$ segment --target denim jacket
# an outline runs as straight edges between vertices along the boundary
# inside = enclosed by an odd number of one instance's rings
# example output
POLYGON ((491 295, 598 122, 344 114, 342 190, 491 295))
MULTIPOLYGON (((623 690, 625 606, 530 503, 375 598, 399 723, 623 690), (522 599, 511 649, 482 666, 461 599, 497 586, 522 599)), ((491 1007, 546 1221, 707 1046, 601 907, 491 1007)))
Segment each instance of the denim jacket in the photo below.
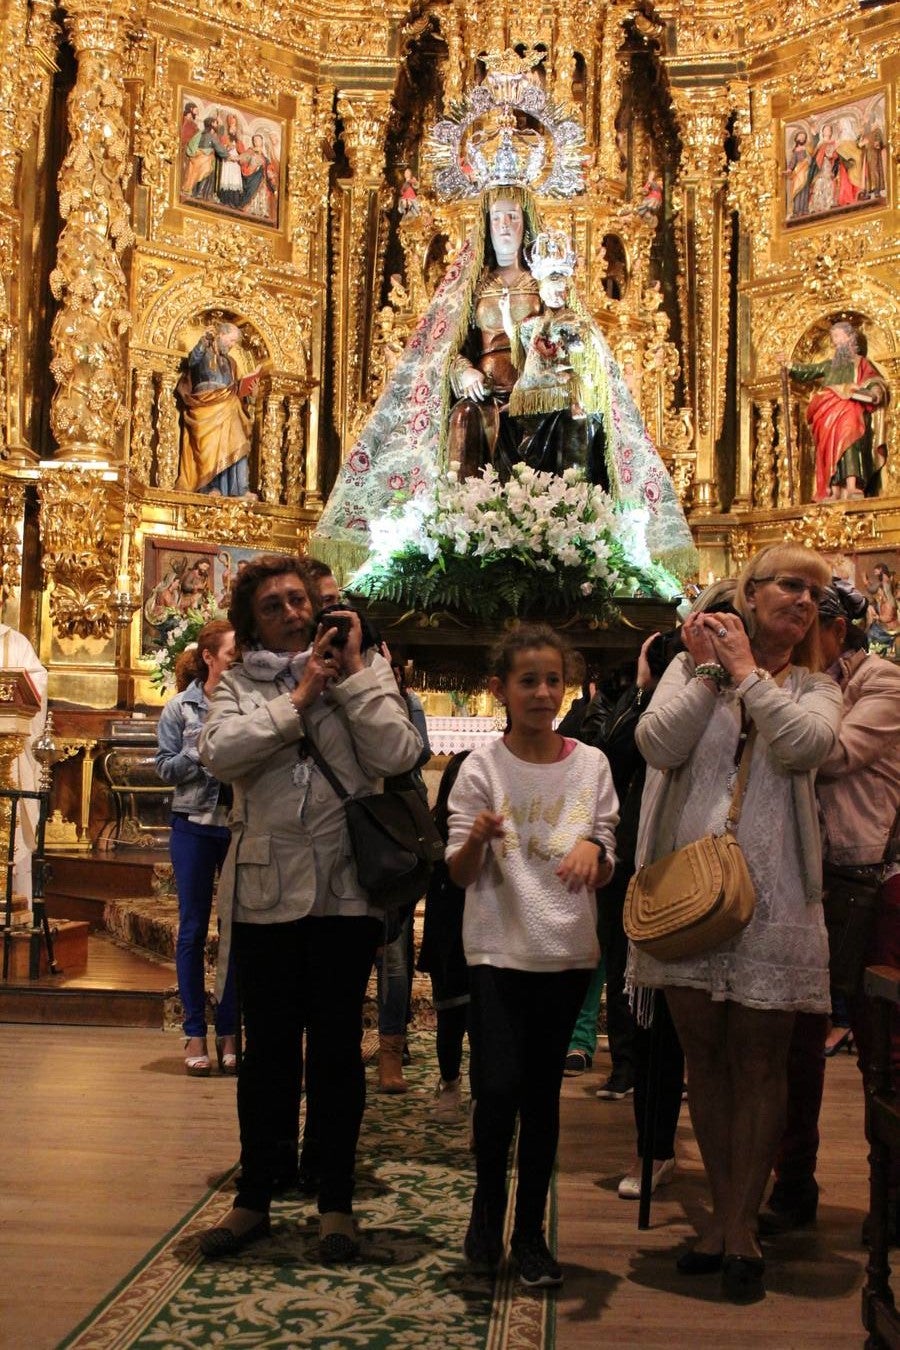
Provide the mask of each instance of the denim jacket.
POLYGON ((200 732, 209 712, 209 704, 200 681, 195 680, 183 691, 172 698, 163 709, 159 719, 157 731, 158 748, 155 759, 156 771, 163 782, 174 786, 172 812, 188 814, 205 814, 214 810, 219 800, 220 784, 199 762, 198 745, 200 732))

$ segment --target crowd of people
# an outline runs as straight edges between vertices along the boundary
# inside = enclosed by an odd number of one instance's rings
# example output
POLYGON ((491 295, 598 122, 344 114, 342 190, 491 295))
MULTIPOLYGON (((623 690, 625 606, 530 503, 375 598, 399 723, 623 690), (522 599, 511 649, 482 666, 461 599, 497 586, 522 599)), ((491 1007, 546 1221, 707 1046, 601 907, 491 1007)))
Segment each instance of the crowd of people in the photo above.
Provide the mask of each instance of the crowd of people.
MULTIPOLYGON (((635 1155, 618 1187, 624 1200, 672 1180, 684 1083, 710 1193, 710 1210, 693 1246, 676 1254, 677 1271, 689 1281, 719 1275, 725 1297, 743 1303, 765 1294, 765 1266, 759 1240, 815 1221, 818 1119, 832 999, 842 991, 864 1079, 872 1069, 861 974, 838 977, 829 959, 830 899, 861 886, 874 898, 862 958, 900 963, 900 668, 865 649, 866 599, 809 548, 776 543, 753 556, 738 577, 706 588, 674 634, 648 636, 633 666, 600 683, 584 672, 582 698, 561 718, 577 657, 551 627, 523 624, 506 635, 493 655, 489 687, 508 719, 503 733, 445 766, 433 812, 447 850, 428 883, 419 967, 432 977, 439 1076, 430 1113, 435 1125, 465 1122, 465 1097, 472 1099, 473 1199, 462 1248, 472 1266, 493 1272, 504 1259, 505 1215, 512 1204, 509 1255, 525 1287, 560 1285, 564 1274, 545 1238, 544 1215, 558 1141, 561 1079, 591 1067, 605 961, 612 1073, 597 1095, 614 1100, 634 1095, 635 1155), (739 933, 698 954, 661 959, 624 935, 631 876, 692 843, 733 830, 756 893, 752 916, 739 933), (510 1153, 518 1126, 516 1194, 507 1195, 510 1153), (469 1094, 463 1091, 465 1037, 469 1037, 469 1094)), ((199 1239, 205 1258, 232 1257, 268 1233, 272 1196, 292 1187, 317 1198, 323 1261, 353 1261, 362 1246, 353 1211, 355 1156, 367 1089, 361 1050, 363 998, 375 962, 380 972, 381 1091, 405 1091, 402 1067, 412 954, 410 912, 384 918, 358 880, 341 801, 316 761, 323 759, 352 796, 374 792, 385 777, 417 772, 428 758, 427 725, 397 663, 320 563, 266 554, 250 562, 235 581, 227 619, 208 624, 160 721, 159 772, 174 787, 172 848, 181 917, 178 964, 189 1074, 209 1074, 202 961, 217 871, 219 940, 216 1030, 220 1067, 236 1072, 242 1163, 233 1210, 199 1239)))

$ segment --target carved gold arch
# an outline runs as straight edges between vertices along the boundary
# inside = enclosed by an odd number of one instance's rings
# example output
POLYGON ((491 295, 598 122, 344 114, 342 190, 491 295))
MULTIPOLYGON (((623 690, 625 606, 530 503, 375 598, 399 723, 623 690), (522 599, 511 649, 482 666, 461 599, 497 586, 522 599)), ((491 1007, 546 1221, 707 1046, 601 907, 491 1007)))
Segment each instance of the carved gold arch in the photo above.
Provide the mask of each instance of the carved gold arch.
POLYGON ((839 296, 832 293, 825 295, 812 291, 786 295, 781 293, 753 306, 752 334, 760 372, 777 369, 779 353, 783 350, 791 353, 815 327, 840 314, 856 315, 864 321, 872 359, 892 359, 900 355, 900 295, 870 276, 861 278, 858 283, 839 296))
POLYGON ((251 302, 220 285, 211 287, 207 279, 198 275, 178 279, 164 286, 136 321, 133 342, 135 347, 173 353, 180 352, 184 344, 180 335, 197 320, 197 315, 210 310, 221 310, 233 315, 237 323, 246 323, 254 329, 265 346, 273 367, 305 381, 310 369, 310 319, 288 308, 284 298, 262 293, 251 302))

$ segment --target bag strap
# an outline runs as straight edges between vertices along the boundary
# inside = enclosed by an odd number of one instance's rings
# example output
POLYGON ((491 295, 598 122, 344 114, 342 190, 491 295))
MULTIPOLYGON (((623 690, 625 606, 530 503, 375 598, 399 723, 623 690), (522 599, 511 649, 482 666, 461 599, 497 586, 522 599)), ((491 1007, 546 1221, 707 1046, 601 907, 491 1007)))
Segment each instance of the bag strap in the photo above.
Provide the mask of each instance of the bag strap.
POLYGON ((732 798, 726 818, 725 825, 726 832, 736 834, 738 824, 742 809, 746 786, 748 780, 751 760, 757 732, 755 725, 750 729, 742 750, 739 769, 732 798))
POLYGON ((351 795, 345 788, 327 764, 312 739, 308 737, 304 737, 299 744, 299 749, 309 755, 338 796, 343 801, 349 800, 351 795))

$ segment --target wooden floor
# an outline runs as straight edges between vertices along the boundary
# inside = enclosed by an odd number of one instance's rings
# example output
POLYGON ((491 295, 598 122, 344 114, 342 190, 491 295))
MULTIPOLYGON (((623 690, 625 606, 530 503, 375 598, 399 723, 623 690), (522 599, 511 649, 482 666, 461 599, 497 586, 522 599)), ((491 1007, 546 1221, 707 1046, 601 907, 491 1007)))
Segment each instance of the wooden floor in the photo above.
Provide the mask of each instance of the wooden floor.
MULTIPOLYGON (((233 1164, 238 1152, 233 1079, 188 1080, 182 1073, 179 1035, 140 1029, 0 1024, 0 1081, 3 1085, 3 1145, 0 1155, 0 1342, 5 1350, 50 1350, 200 1197, 206 1185, 233 1164)), ((674 1183, 658 1192, 649 1232, 636 1231, 637 1203, 620 1201, 614 1189, 632 1151, 631 1104, 599 1102, 593 1092, 609 1068, 602 1053, 592 1074, 565 1082, 559 1178, 559 1247, 567 1281, 558 1299, 557 1350, 615 1350, 622 1346, 733 1350, 826 1350, 863 1345, 859 1308, 865 1255, 858 1243, 866 1196, 861 1094, 855 1060, 845 1055, 829 1063, 822 1127, 822 1210, 818 1229, 768 1245, 770 1293, 762 1303, 741 1309, 720 1302, 717 1279, 686 1280, 673 1272, 672 1252, 685 1242, 706 1198, 699 1163, 686 1118, 679 1139, 680 1172, 674 1183)), ((410 1121, 428 1129, 424 1089, 410 1100, 410 1121)))

